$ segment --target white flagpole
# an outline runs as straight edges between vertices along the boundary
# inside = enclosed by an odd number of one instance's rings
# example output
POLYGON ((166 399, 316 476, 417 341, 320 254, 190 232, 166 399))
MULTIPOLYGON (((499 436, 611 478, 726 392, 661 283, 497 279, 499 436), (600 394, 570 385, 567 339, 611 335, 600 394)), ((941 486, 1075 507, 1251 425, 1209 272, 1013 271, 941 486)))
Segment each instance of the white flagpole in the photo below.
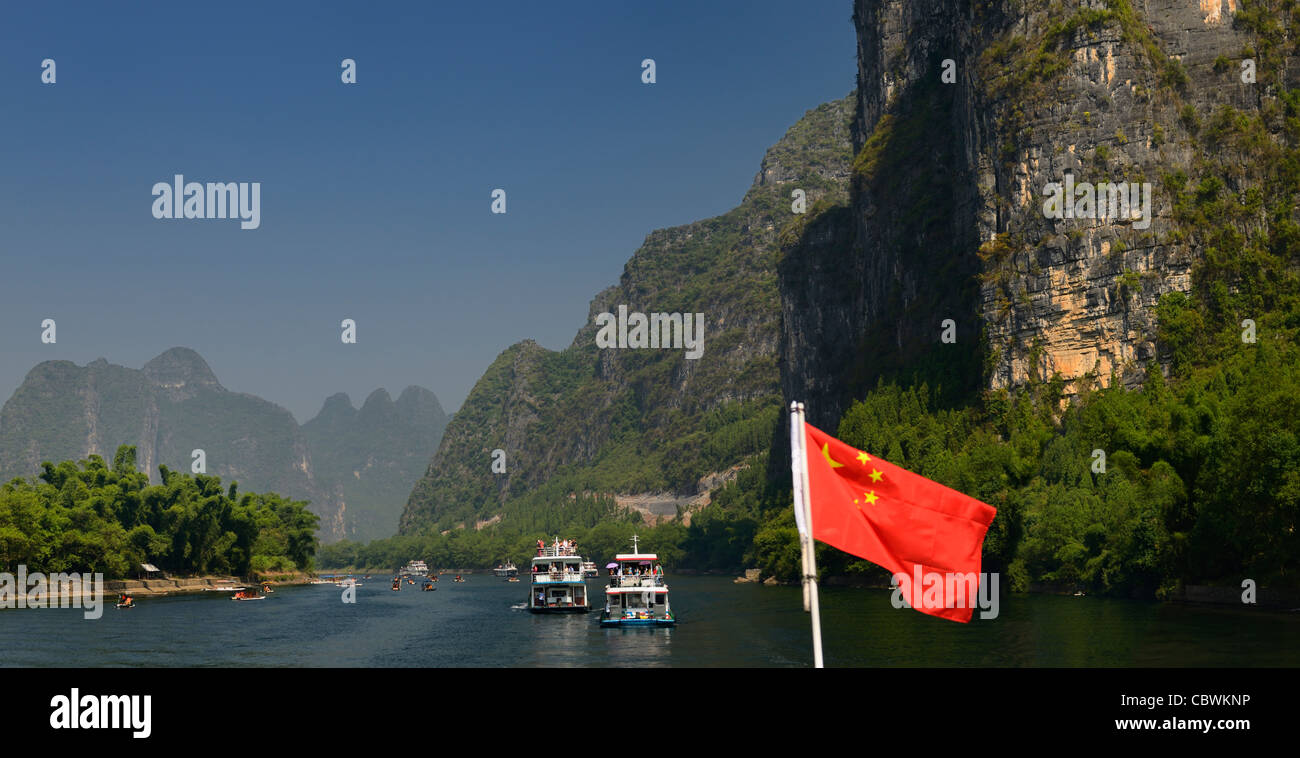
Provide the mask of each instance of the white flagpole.
POLYGON ((804 575, 803 579, 805 607, 811 614, 815 668, 824 668, 821 633, 818 588, 817 584, 811 508, 811 497, 807 464, 807 445, 804 421, 804 405, 792 402, 792 466, 795 471, 796 516, 800 527, 804 575))
POLYGON ((790 426, 791 458, 793 491, 793 506, 801 545, 801 579, 803 607, 806 613, 811 611, 810 589, 807 577, 809 573, 808 554, 808 541, 810 533, 805 520, 803 493, 803 463, 805 459, 803 454, 801 404, 792 401, 791 405, 790 426))

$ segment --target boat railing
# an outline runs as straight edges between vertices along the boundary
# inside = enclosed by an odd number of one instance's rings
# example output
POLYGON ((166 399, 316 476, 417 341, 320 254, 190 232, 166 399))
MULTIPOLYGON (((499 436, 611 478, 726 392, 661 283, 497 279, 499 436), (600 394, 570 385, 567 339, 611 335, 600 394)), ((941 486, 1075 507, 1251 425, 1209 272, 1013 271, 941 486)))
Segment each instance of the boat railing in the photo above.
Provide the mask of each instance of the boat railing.
POLYGON ((569 557, 578 555, 576 548, 569 548, 565 546, 558 546, 550 545, 539 549, 536 557, 569 557))
POLYGON ((619 587, 647 587, 664 586, 664 579, 663 575, 616 575, 611 577, 613 585, 619 587))
POLYGON ((534 583, 561 582, 582 582, 585 578, 581 571, 539 571, 532 574, 534 583))

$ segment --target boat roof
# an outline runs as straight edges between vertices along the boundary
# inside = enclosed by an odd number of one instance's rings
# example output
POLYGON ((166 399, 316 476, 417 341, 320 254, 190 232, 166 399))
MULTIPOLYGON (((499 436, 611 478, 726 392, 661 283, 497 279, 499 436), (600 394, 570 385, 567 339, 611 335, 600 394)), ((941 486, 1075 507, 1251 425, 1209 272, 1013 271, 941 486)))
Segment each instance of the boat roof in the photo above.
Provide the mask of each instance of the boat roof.
POLYGON ((620 561, 657 561, 658 559, 657 554, 645 554, 635 553, 633 554, 618 554, 615 556, 615 560, 620 561))

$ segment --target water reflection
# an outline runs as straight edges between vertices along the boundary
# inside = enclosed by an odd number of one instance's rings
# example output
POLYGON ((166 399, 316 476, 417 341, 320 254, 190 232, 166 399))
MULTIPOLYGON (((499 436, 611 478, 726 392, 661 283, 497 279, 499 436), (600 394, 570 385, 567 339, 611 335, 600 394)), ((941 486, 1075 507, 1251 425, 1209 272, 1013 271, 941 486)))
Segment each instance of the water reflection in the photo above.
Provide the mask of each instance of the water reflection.
POLYGON ((586 665, 587 657, 585 650, 592 623, 591 613, 537 614, 525 611, 529 618, 532 640, 524 644, 526 651, 519 663, 510 665, 550 667, 586 665))
POLYGON ((619 667, 662 667, 671 665, 670 657, 673 635, 677 630, 672 627, 656 628, 650 627, 598 628, 601 634, 608 665, 619 667))

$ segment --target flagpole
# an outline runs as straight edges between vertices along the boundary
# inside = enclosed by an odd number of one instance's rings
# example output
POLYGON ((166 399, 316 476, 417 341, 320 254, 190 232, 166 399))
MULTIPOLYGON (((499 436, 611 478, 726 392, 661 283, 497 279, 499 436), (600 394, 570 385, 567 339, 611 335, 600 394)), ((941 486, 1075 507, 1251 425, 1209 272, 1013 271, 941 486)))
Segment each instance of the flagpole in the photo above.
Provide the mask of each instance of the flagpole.
POLYGON ((792 401, 791 408, 792 471, 794 478, 794 490, 796 515, 799 528, 802 553, 804 608, 811 614, 815 669, 824 667, 822 645, 818 588, 817 584, 811 508, 811 497, 807 464, 807 447, 804 416, 804 404, 792 401))
POLYGON ((809 531, 806 525, 803 497, 803 464, 804 458, 802 438, 801 405, 796 402, 791 402, 790 429, 793 505, 799 537, 801 552, 801 580, 803 609, 806 613, 811 611, 810 589, 807 579, 809 572, 807 541, 809 531))

